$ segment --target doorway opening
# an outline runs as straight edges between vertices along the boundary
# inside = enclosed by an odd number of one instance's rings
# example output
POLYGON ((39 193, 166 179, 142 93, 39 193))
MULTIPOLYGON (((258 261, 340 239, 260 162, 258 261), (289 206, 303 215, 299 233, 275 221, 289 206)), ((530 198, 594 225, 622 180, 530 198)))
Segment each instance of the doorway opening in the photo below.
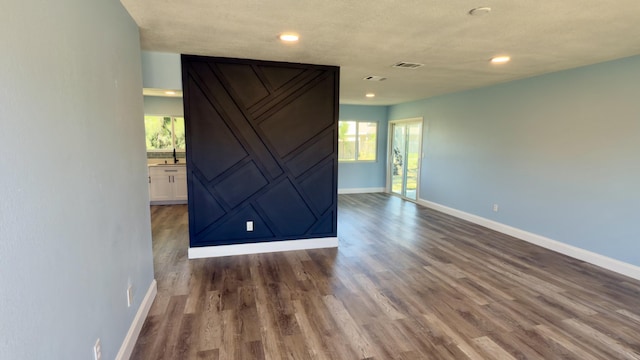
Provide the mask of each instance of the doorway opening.
POLYGON ((419 186, 420 168, 422 156, 422 130, 423 118, 411 118, 413 119, 395 120, 389 122, 389 133, 388 154, 387 177, 388 191, 393 194, 414 202, 419 198, 419 186))

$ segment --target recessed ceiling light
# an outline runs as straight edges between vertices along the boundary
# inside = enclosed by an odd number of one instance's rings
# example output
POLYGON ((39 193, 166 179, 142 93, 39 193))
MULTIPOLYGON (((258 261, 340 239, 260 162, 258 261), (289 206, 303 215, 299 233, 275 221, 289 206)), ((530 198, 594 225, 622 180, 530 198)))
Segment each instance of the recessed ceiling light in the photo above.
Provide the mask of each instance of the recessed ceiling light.
POLYGON ((491 13, 491 8, 489 7, 479 7, 477 8, 471 9, 468 13, 469 15, 476 16, 480 16, 488 14, 490 11, 491 13))
POLYGON ((373 93, 368 93, 365 95, 367 98, 371 98, 375 97, 375 94, 373 93))
POLYGON ((491 63, 498 64, 500 64, 508 62, 511 60, 510 56, 496 56, 490 59, 491 63))
POLYGON ((279 35, 279 39, 284 42, 292 43, 293 42, 297 42, 299 39, 299 35, 292 33, 283 33, 279 35))

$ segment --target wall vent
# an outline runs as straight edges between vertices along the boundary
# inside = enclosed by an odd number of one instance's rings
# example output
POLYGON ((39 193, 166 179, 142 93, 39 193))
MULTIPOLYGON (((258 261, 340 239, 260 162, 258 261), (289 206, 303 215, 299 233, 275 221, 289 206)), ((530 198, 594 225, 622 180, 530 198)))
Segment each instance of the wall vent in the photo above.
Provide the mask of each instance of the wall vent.
POLYGON ((368 76, 364 78, 363 79, 363 80, 372 81, 383 81, 387 79, 387 78, 380 76, 368 76))
POLYGON ((398 68, 413 69, 424 66, 424 64, 407 62, 399 62, 393 65, 391 67, 398 68))

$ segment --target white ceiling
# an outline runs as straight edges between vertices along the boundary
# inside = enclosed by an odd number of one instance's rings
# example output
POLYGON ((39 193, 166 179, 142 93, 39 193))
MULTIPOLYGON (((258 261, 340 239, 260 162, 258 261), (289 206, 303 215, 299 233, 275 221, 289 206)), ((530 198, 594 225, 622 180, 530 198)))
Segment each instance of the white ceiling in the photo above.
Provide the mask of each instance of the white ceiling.
POLYGON ((205 0, 121 0, 141 29, 142 50, 216 56, 333 65, 341 66, 340 103, 387 105, 485 86, 629 56, 640 54, 640 0, 562 0, 558 1, 490 0, 326 0, 320 1, 298 0, 243 0, 227 1, 205 0), (297 45, 283 45, 276 36, 285 31, 297 32, 301 38, 297 45), (490 64, 488 60, 499 53, 512 56, 511 63, 499 66, 490 64), (397 69, 390 66, 399 61, 422 63, 426 65, 416 69, 397 69), (492 11, 487 15, 471 16, 468 10, 482 6, 492 7, 492 11), (370 74, 389 78, 381 83, 361 80, 370 74), (375 99, 364 98, 366 92, 375 92, 375 99))

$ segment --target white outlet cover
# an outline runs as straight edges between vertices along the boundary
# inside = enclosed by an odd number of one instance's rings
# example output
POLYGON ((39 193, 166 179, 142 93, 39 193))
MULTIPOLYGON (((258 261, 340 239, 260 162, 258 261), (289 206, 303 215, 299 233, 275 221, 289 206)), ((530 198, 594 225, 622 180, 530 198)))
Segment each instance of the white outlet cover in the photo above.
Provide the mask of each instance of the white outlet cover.
POLYGON ((99 338, 98 338, 94 346, 94 360, 100 360, 102 359, 101 348, 101 342, 99 338))
POLYGON ((129 285, 128 289, 127 287, 127 306, 130 307, 132 306, 133 302, 133 290, 132 285, 129 285))
POLYGON ((246 231, 250 232, 254 230, 254 226, 253 221, 247 221, 246 224, 246 231))

